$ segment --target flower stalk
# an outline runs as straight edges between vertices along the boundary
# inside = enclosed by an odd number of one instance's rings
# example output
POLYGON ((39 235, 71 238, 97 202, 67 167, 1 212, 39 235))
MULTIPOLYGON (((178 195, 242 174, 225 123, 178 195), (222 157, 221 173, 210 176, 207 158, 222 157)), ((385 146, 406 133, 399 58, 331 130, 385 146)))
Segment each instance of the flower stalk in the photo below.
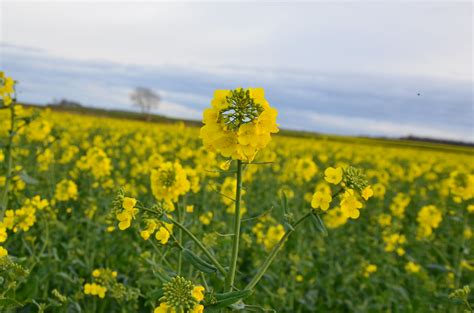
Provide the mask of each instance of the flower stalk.
POLYGON ((244 289, 250 290, 254 288, 258 283, 273 262, 278 253, 283 247, 285 242, 289 237, 296 229, 298 225, 311 216, 312 212, 310 211, 304 215, 294 223, 291 225, 292 227, 286 231, 284 235, 273 248, 269 255, 267 257, 255 276, 252 279, 244 289))
POLYGON ((234 221, 233 242, 232 247, 231 262, 230 267, 226 281, 226 291, 232 291, 234 285, 235 275, 237 263, 239 248, 240 235, 241 223, 241 211, 240 213, 241 205, 242 177, 242 171, 243 165, 241 160, 237 160, 237 171, 236 175, 237 179, 236 191, 235 204, 234 221))

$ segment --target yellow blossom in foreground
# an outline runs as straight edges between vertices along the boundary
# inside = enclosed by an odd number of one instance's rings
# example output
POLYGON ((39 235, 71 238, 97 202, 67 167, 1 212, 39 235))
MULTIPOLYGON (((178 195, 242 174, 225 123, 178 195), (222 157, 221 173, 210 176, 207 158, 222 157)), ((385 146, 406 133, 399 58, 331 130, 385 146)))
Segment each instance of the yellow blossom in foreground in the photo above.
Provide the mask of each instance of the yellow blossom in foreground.
POLYGON ((353 190, 352 189, 348 189, 345 193, 341 202, 341 209, 343 213, 344 214, 348 217, 352 218, 353 219, 357 219, 360 215, 359 209, 362 208, 362 204, 357 198, 354 194, 353 190))
POLYGON ((203 300, 204 298, 204 292, 205 288, 203 286, 197 285, 199 286, 195 286, 192 291, 192 296, 199 302, 203 300))
POLYGON ((174 308, 169 306, 169 305, 164 302, 160 303, 159 307, 158 307, 154 309, 154 313, 174 313, 177 311, 174 308))
POLYGON ((330 194, 323 193, 323 192, 318 191, 313 195, 311 203, 312 208, 316 209, 319 208, 324 211, 327 211, 329 207, 332 200, 332 198, 330 194))
POLYGON ((157 232, 156 231, 155 238, 163 245, 167 243, 170 237, 170 232, 164 227, 160 227, 157 232))
POLYGON ((200 135, 206 148, 220 153, 225 157, 230 157, 234 159, 250 162, 253 160, 257 152, 265 147, 271 141, 271 134, 279 131, 276 123, 277 111, 269 105, 264 96, 264 90, 261 88, 252 88, 244 89, 243 88, 232 90, 216 90, 213 98, 211 102, 211 108, 206 109, 203 114, 203 121, 204 125, 200 131, 200 135))
POLYGON ((133 210, 136 204, 137 200, 133 198, 128 197, 124 197, 122 205, 125 210, 129 210, 129 211, 133 210))
POLYGON ((337 185, 338 184, 341 182, 343 174, 343 172, 342 168, 339 167, 337 168, 330 167, 326 169, 324 173, 325 175, 325 180, 329 183, 337 185))
POLYGON ((372 186, 369 186, 365 187, 362 191, 361 196, 366 200, 367 200, 371 197, 372 197, 374 193, 371 187, 372 186))

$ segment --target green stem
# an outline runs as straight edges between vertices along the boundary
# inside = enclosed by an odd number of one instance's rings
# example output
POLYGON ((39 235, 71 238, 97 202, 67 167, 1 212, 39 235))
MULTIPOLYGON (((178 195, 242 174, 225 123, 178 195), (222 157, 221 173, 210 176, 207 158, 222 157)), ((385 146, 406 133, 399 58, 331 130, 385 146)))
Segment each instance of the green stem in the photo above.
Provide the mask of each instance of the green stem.
MULTIPOLYGON (((178 253, 178 266, 177 271, 178 275, 181 275, 182 269, 182 263, 183 259, 182 250, 181 248, 178 253)), ((181 223, 182 223, 182 218, 181 205, 180 207, 177 203, 177 210, 178 222, 181 223)), ((181 228, 179 228, 178 233, 178 242, 181 247, 183 232, 181 228)))
POLYGON ((240 236, 241 220, 241 214, 240 210, 241 206, 242 175, 242 161, 238 159, 237 166, 237 181, 235 202, 234 223, 233 240, 231 260, 230 268, 226 282, 226 290, 231 291, 233 290, 234 283, 238 257, 240 236))
POLYGON ((180 229, 196 243, 197 245, 219 271, 223 276, 227 275, 226 271, 224 268, 212 254, 196 236, 188 229, 183 225, 177 221, 173 219, 168 217, 169 220, 176 226, 180 229))
POLYGON ((280 240, 273 248, 269 255, 267 257, 257 273, 248 284, 244 289, 253 289, 257 284, 271 265, 279 251, 281 250, 285 242, 290 235, 295 231, 297 226, 300 224, 312 214, 311 210, 303 216, 293 224, 291 229, 287 230, 283 237, 280 240))
POLYGON ((3 219, 6 210, 8 205, 8 198, 9 186, 12 178, 13 158, 13 138, 15 134, 15 101, 10 106, 10 113, 11 117, 10 122, 11 123, 9 133, 9 137, 7 147, 7 168, 5 184, 4 188, 0 202, 1 212, 0 218, 3 219))

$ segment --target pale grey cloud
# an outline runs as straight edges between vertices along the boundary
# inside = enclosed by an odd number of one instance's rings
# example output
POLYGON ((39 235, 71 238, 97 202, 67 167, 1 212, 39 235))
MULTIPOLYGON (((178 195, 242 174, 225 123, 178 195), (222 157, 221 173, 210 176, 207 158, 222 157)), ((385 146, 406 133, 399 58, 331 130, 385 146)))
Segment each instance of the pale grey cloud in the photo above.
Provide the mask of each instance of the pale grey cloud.
POLYGON ((43 48, 54 55, 84 60, 95 59, 128 64, 177 64, 190 66, 199 65, 219 67, 224 64, 233 64, 237 69, 242 66, 278 68, 294 68, 338 72, 416 75, 467 80, 472 78, 472 2, 357 1, 347 2, 287 2, 193 3, 153 2, 53 1, 32 2, 16 1, 4 1, 1 10, 1 40, 5 42, 43 48))

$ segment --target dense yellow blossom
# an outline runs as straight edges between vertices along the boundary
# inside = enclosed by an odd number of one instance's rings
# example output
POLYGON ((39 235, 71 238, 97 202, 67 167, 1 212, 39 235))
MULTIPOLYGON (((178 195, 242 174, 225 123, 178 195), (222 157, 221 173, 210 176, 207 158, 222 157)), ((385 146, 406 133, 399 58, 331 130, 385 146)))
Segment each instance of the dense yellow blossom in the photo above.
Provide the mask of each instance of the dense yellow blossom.
POLYGON ((55 194, 55 198, 59 201, 77 200, 78 196, 78 190, 77 186, 74 181, 63 179, 56 186, 55 194))
POLYGON ((253 160, 257 152, 265 147, 271 141, 271 134, 279 131, 276 123, 277 111, 269 105, 264 96, 264 90, 261 88, 249 88, 247 89, 225 90, 216 90, 211 104, 211 108, 205 110, 203 116, 203 123, 205 124, 201 129, 200 136, 203 140, 204 145, 209 149, 216 151, 226 157, 249 162, 253 160))
POLYGON ((179 162, 164 162, 166 163, 161 163, 157 169, 153 169, 151 173, 151 186, 152 192, 156 199, 159 200, 171 201, 176 202, 179 196, 183 195, 190 190, 190 183, 187 178, 186 172, 179 162))
POLYGON ((442 220, 442 212, 433 205, 429 205, 421 208, 417 216, 417 222, 419 223, 418 227, 418 231, 417 235, 419 239, 427 238, 432 235, 433 229, 438 228, 442 220))
POLYGON ((107 290, 107 288, 98 284, 94 283, 86 283, 84 286, 84 294, 88 295, 92 295, 97 296, 100 298, 104 298, 107 290))

